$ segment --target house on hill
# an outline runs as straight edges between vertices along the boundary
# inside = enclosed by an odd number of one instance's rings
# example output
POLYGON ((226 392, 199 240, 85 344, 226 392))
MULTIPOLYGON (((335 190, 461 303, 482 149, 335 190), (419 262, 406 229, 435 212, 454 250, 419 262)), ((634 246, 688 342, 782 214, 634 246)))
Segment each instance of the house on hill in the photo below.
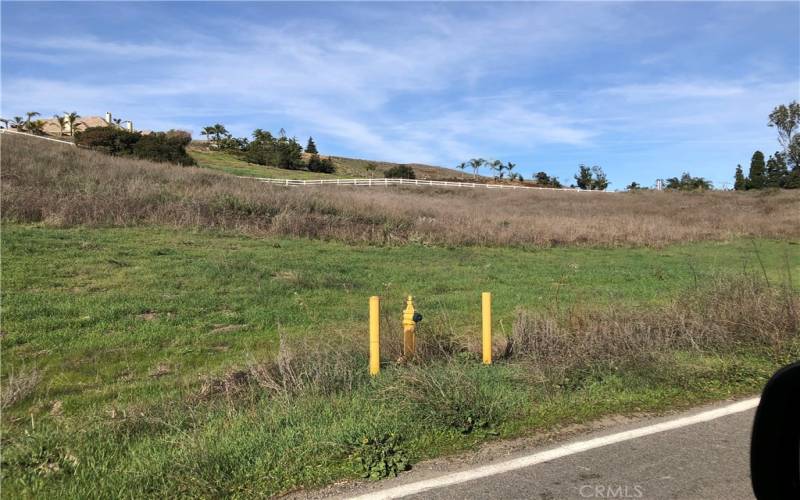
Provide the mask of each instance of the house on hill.
MULTIPOLYGON (((133 122, 129 120, 118 123, 114 121, 110 112, 106 112, 105 118, 97 116, 87 116, 78 118, 75 124, 75 131, 82 131, 88 128, 97 127, 116 127, 123 128, 132 132, 134 131, 133 122)), ((43 120, 43 130, 46 134, 53 135, 61 135, 61 128, 55 118, 43 120)), ((70 127, 69 123, 66 123, 63 132, 66 134, 71 135, 70 127)))

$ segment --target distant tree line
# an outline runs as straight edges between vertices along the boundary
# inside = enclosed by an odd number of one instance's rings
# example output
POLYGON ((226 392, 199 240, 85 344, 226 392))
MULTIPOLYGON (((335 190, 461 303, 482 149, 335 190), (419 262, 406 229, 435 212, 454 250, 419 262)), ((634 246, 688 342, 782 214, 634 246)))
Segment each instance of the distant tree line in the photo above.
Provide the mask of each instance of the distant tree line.
POLYGON ((207 137, 210 149, 225 151, 241 157, 248 162, 291 170, 307 170, 312 172, 335 173, 335 167, 331 159, 320 157, 317 147, 312 137, 309 137, 305 150, 309 156, 305 160, 303 156, 304 149, 295 137, 288 138, 284 129, 280 129, 277 138, 270 132, 259 128, 253 131, 251 140, 245 137, 240 138, 234 137, 228 132, 224 125, 218 123, 211 126, 204 127, 200 134, 207 137))
MULTIPOLYGON (((503 162, 499 160, 488 160, 481 158, 473 158, 457 165, 456 168, 463 170, 472 169, 473 178, 477 178, 481 167, 489 168, 493 173, 494 181, 511 181, 526 182, 520 173, 514 171, 516 164, 511 162, 503 162)), ((580 165, 578 174, 574 176, 576 183, 570 187, 591 190, 606 190, 610 183, 601 167, 597 166, 589 167, 585 165, 580 165)), ((558 178, 543 171, 538 171, 529 182, 538 186, 554 188, 562 188, 562 184, 558 178)))
POLYGON ((765 189, 769 188, 800 189, 800 135, 798 131, 800 124, 800 104, 794 100, 790 104, 777 106, 769 115, 768 126, 776 128, 778 133, 778 141, 783 150, 774 152, 765 162, 765 155, 760 151, 755 151, 751 158, 749 170, 746 176, 741 165, 736 165, 734 189, 740 191, 765 189))

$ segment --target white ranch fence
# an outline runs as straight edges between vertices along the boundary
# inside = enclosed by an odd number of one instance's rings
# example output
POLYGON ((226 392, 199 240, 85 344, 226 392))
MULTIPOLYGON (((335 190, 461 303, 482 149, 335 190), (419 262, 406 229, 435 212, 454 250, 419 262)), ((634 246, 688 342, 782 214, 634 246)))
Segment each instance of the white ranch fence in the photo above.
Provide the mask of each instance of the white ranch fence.
POLYGON ((282 179, 239 176, 243 178, 248 178, 275 185, 292 186, 328 186, 332 185, 341 186, 419 186, 462 187, 464 188, 489 189, 536 190, 599 193, 607 193, 611 191, 584 190, 576 188, 552 188, 507 184, 491 184, 455 181, 444 181, 417 179, 384 178, 326 179, 299 180, 295 179, 282 179))

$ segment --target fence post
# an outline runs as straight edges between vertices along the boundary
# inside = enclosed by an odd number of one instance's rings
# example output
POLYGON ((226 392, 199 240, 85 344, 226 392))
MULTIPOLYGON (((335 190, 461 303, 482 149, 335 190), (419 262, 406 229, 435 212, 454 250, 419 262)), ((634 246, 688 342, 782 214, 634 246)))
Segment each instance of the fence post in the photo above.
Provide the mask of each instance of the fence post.
POLYGON ((372 296, 369 300, 369 323, 370 337, 369 344, 370 350, 369 371, 371 376, 379 375, 380 369, 380 296, 372 296))
POLYGON ((492 327, 491 292, 482 292, 482 352, 483 364, 487 365, 492 364, 492 336, 491 331, 492 327))

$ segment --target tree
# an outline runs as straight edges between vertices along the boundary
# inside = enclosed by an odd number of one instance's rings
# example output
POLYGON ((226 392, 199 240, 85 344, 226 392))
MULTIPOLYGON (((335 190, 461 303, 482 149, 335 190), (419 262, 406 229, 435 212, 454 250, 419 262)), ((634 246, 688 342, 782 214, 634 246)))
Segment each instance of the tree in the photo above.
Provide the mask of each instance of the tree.
POLYGON ((579 173, 574 176, 578 188, 588 190, 605 190, 610 183, 607 179, 606 175, 600 166, 589 167, 582 164, 579 167, 579 173))
POLYGON ((24 123, 23 118, 20 116, 15 116, 10 120, 9 125, 12 128, 19 129, 23 127, 24 123))
POLYGON ((58 125, 60 130, 59 135, 64 135, 64 131, 66 124, 66 119, 63 117, 59 115, 54 115, 54 119, 58 125))
POLYGON ((81 117, 75 111, 71 112, 64 112, 66 122, 69 126, 70 136, 74 136, 76 126, 80 123, 76 121, 81 117))
POLYGON ((309 137, 306 148, 305 149, 306 152, 312 154, 318 154, 318 151, 315 143, 312 137, 309 137))
POLYGON ((207 141, 209 142, 211 141, 211 137, 213 134, 213 128, 209 126, 205 126, 201 131, 200 134, 204 136, 206 136, 207 141))
POLYGON ((487 161, 487 166, 492 170, 496 172, 495 179, 501 179, 504 177, 504 173, 505 165, 499 160, 494 160, 489 163, 487 161))
POLYGON ((558 177, 548 175, 545 171, 539 171, 534 176, 534 180, 536 184, 545 187, 560 188, 563 186, 557 178, 558 177))
POLYGON ((323 173, 335 173, 335 166, 330 158, 321 159, 318 154, 312 154, 308 161, 307 167, 309 171, 323 173))
POLYGON ((218 123, 213 126, 213 133, 215 141, 219 142, 223 137, 230 137, 231 134, 229 133, 224 125, 218 123))
POLYGON ((626 188, 627 191, 634 191, 641 190, 642 188, 640 184, 636 182, 631 182, 626 188))
POLYGON ((793 166, 793 168, 800 168, 800 148, 796 148, 792 151, 790 146, 794 144, 797 136, 796 132, 800 126, 800 103, 793 101, 787 105, 779 105, 770 113, 769 118, 768 126, 775 127, 778 131, 778 138, 779 142, 789 156, 788 160, 793 166))
POLYGON ((35 135, 43 135, 44 132, 43 128, 45 124, 45 120, 34 120, 27 122, 26 127, 27 131, 35 135))
POLYGON ((413 169, 407 165, 401 164, 393 167, 388 170, 384 174, 386 178, 396 178, 415 179, 416 177, 415 173, 413 169))
POLYGON ((472 167, 473 173, 473 177, 476 178, 480 167, 486 163, 486 160, 485 160, 481 158, 474 158, 467 161, 471 169, 472 167))
POLYGON ((765 167, 764 154, 760 151, 755 151, 751 159, 750 168, 748 178, 749 178, 748 189, 762 189, 766 185, 765 167))
POLYGON ((263 165, 270 165, 275 167, 295 170, 306 168, 307 164, 302 159, 302 147, 295 138, 288 139, 284 131, 278 139, 274 138, 270 132, 261 129, 257 129, 252 133, 254 140, 248 144, 245 153, 245 157, 247 161, 263 165))
POLYGON ((579 173, 574 176, 578 188, 586 190, 592 189, 593 181, 591 168, 585 165, 581 164, 579 167, 579 173))
POLYGON ((766 163, 766 176, 765 187, 778 188, 784 187, 786 183, 789 173, 785 159, 785 155, 777 151, 774 155, 771 155, 766 163))
POLYGON ((710 181, 702 177, 693 177, 689 172, 684 172, 680 178, 676 177, 666 179, 666 184, 665 189, 670 190, 693 191, 700 191, 712 189, 713 185, 710 181))
POLYGON ((377 165, 375 163, 369 162, 365 167, 365 169, 371 179, 374 175, 374 173, 377 169, 377 165))
POLYGON ((740 191, 747 190, 748 180, 743 174, 743 170, 740 164, 736 168, 735 175, 734 190, 740 191))
POLYGON ((598 190, 603 191, 608 188, 609 182, 605 173, 600 166, 592 166, 592 172, 595 177, 593 181, 592 188, 594 190, 598 190))
POLYGON ((0 118, 0 123, 3 123, 4 127, 2 128, 8 128, 10 119, 0 118))
POLYGON ((793 172, 800 174, 800 134, 795 134, 788 148, 785 153, 787 158, 787 163, 791 163, 793 172))
POLYGON ((30 130, 29 126, 31 122, 31 119, 35 116, 40 116, 39 112, 32 111, 34 112, 26 112, 27 119, 26 119, 25 123, 26 127, 30 130))
POLYGON ((514 163, 510 162, 506 162, 505 168, 507 171, 511 180, 513 180, 517 178, 517 176, 515 172, 513 172, 514 169, 517 165, 514 163))
POLYGON ((455 167, 463 171, 466 169, 467 165, 465 162, 461 162, 460 164, 455 167))

